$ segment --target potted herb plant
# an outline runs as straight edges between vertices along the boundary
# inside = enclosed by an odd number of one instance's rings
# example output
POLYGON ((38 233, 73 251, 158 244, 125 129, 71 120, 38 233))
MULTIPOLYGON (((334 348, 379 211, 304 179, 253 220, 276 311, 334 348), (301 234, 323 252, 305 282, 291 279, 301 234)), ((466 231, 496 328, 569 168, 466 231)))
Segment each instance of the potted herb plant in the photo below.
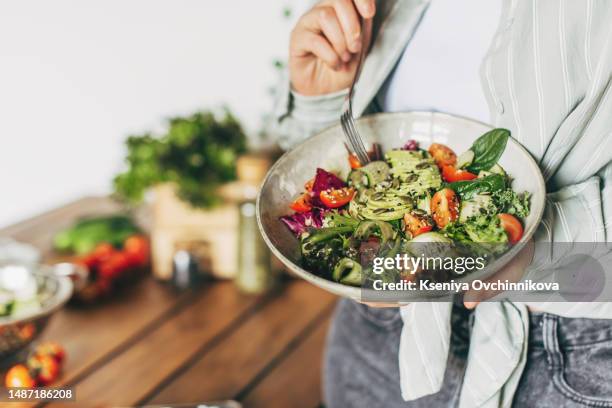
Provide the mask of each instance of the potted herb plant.
POLYGON ((228 110, 220 112, 202 111, 188 116, 170 118, 166 131, 156 136, 149 133, 127 137, 126 170, 115 177, 114 182, 115 195, 124 201, 134 205, 140 203, 149 189, 153 192, 153 215, 151 235, 153 258, 153 272, 159 279, 170 279, 172 271, 172 258, 176 250, 186 246, 199 253, 210 263, 209 268, 216 276, 231 277, 236 269, 236 251, 238 216, 235 206, 225 203, 219 191, 221 186, 236 179, 236 161, 247 149, 246 137, 238 121, 228 110))

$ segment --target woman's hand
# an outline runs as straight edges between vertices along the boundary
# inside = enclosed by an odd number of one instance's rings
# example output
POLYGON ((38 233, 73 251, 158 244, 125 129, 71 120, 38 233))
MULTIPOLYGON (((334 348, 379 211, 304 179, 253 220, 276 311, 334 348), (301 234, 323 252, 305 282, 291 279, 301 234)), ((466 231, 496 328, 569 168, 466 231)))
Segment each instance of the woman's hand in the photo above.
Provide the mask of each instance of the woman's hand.
POLYGON ((359 54, 364 48, 369 46, 371 37, 372 19, 375 14, 375 0, 323 0, 301 17, 291 33, 289 60, 289 69, 292 86, 295 91, 304 95, 318 95, 338 91, 349 87, 356 71, 359 54), (361 32, 361 19, 366 21, 364 33, 361 32))

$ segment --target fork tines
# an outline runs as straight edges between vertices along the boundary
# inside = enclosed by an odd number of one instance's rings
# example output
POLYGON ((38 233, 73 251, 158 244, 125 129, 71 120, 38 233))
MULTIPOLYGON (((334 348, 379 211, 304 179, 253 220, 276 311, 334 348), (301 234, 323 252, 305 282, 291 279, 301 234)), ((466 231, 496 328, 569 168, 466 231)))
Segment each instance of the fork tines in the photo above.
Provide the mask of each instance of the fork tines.
POLYGON ((341 116, 341 124, 344 132, 352 149, 357 156, 359 160, 362 164, 367 164, 370 160, 369 156, 365 147, 363 141, 356 128, 352 117, 351 110, 347 108, 341 116))

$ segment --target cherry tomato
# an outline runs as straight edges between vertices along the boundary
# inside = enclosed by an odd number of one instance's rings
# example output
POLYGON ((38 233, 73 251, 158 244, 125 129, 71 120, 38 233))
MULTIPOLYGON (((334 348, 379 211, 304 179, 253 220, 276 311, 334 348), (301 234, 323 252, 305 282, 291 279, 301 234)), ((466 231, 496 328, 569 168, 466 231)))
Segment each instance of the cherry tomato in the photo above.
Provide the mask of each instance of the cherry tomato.
POLYGON ((433 224, 428 216, 415 213, 406 213, 403 218, 405 226, 405 231, 411 235, 411 239, 421 234, 432 230, 433 224))
POLYGON ((19 332, 18 333, 20 338, 24 340, 28 340, 32 338, 36 333, 36 327, 34 324, 30 323, 26 323, 26 324, 19 328, 19 332))
POLYGON ((431 155, 438 166, 441 167, 445 165, 453 165, 457 162, 457 157, 453 150, 442 144, 434 143, 430 145, 428 150, 431 155))
POLYGON ((442 175, 445 181, 450 182, 463 181, 472 180, 478 177, 477 175, 470 172, 466 170, 458 169, 451 165, 444 165, 442 168, 442 175))
POLYGON ((124 252, 128 254, 131 260, 131 264, 135 266, 143 266, 147 264, 149 259, 150 252, 149 243, 146 237, 139 235, 134 235, 127 238, 123 245, 124 252))
POLYGON ((308 193, 304 193, 293 202, 290 206, 291 209, 295 211, 300 213, 310 211, 312 208, 310 201, 310 196, 308 193))
POLYGON ((107 258, 115 252, 115 248, 109 243, 104 242, 97 245, 94 249, 92 253, 93 256, 100 260, 107 258))
POLYGON ((112 280, 119 276, 132 265, 132 257, 128 253, 122 252, 117 252, 108 259, 102 262, 99 267, 98 271, 100 278, 105 279, 112 280))
POLYGON ((89 268, 91 268, 98 264, 103 260, 109 257, 116 252, 115 248, 109 243, 104 242, 97 245, 92 252, 86 255, 79 260, 79 261, 89 268))
POLYGON ((355 153, 350 153, 348 157, 348 159, 351 169, 356 169, 362 167, 358 157, 357 157, 355 153))
POLYGON ((5 386, 8 388, 16 387, 21 388, 32 388, 36 386, 36 380, 31 376, 30 372, 26 366, 22 364, 17 364, 9 369, 5 377, 5 386))
POLYGON ((454 191, 449 188, 444 188, 433 195, 431 202, 431 210, 432 216, 436 224, 440 228, 442 228, 451 222, 456 220, 458 218, 459 210, 459 201, 454 191))
POLYGON ((314 184, 315 179, 313 176, 313 178, 309 180, 305 183, 304 188, 307 192, 311 192, 314 184))
POLYGON ((322 202, 326 207, 331 208, 338 208, 343 206, 350 202, 355 192, 353 188, 345 187, 338 189, 331 189, 325 190, 320 192, 320 198, 322 202))
POLYGON ((502 228, 506 231, 510 243, 514 244, 521 240, 524 231, 521 222, 517 218, 510 214, 504 213, 498 215, 499 219, 500 219, 502 228))
POLYGON ((59 344, 55 342, 43 342, 38 345, 35 350, 35 354, 45 355, 49 355, 53 357, 59 364, 63 363, 66 357, 66 353, 63 347, 59 344))
POLYGON ((27 359, 27 365, 31 373, 33 373, 38 384, 43 385, 47 385, 55 381, 59 375, 60 369, 60 365, 56 359, 52 355, 36 354, 27 359))

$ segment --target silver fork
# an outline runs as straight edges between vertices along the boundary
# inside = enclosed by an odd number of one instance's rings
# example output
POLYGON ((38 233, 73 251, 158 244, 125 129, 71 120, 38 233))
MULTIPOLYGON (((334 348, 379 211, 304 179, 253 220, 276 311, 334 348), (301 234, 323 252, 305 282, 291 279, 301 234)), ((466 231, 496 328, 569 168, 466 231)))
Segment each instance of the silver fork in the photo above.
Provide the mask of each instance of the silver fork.
MULTIPOLYGON (((359 58, 357 68, 348 94, 345 99, 343 106, 343 112, 340 119, 342 128, 351 149, 356 155, 362 165, 369 163, 370 159, 363 139, 357 130, 354 120, 352 110, 352 100, 354 91, 354 87, 360 75, 363 61, 366 51, 366 45, 364 44, 359 54, 359 58)), ((362 36, 365 31, 365 20, 363 20, 361 26, 361 30, 362 36)))

